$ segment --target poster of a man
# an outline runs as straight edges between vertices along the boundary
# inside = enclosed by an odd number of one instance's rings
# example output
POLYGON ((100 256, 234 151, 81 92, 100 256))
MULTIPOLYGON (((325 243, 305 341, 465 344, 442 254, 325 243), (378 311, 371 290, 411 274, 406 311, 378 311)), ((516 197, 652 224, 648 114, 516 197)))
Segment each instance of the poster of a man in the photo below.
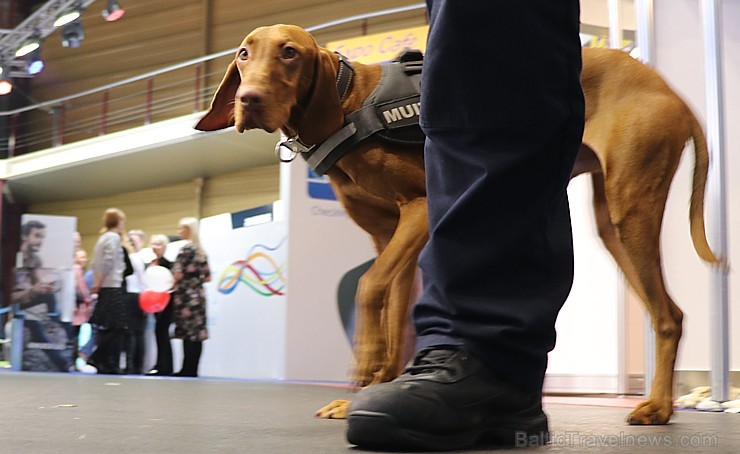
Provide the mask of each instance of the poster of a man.
POLYGON ((72 362, 71 326, 63 315, 66 306, 72 305, 73 290, 70 285, 73 254, 73 235, 76 225, 76 219, 68 217, 36 215, 22 215, 20 250, 17 255, 15 273, 15 285, 12 293, 13 317, 22 322, 13 326, 23 330, 23 345, 21 358, 17 358, 13 363, 20 364, 23 370, 44 371, 68 371, 72 362))
POLYGON ((60 290, 59 275, 54 270, 44 269, 39 253, 46 236, 46 225, 36 220, 31 220, 22 225, 21 232, 21 245, 16 268, 16 284, 14 288, 12 300, 13 304, 17 304, 16 310, 24 311, 26 320, 45 320, 50 312, 55 314, 56 308, 55 293, 60 290))

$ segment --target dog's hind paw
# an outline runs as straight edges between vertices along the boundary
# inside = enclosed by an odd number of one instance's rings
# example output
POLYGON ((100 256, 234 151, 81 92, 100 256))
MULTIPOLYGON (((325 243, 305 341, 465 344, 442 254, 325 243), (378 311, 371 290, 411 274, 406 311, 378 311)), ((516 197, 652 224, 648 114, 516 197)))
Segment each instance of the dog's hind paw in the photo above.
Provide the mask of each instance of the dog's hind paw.
POLYGON ((335 400, 318 410, 315 414, 316 417, 323 419, 346 419, 349 407, 351 402, 347 400, 335 400))
POLYGON ((672 406, 670 400, 667 405, 651 400, 647 400, 638 404, 638 405, 627 418, 627 422, 631 425, 662 425, 668 423, 673 412, 672 406))

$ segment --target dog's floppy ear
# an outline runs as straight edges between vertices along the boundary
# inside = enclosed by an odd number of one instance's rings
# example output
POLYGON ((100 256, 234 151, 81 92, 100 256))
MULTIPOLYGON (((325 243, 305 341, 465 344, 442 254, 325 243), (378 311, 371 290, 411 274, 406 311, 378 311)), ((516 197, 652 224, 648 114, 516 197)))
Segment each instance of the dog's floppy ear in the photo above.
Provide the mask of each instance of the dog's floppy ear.
POLYGON ((344 116, 336 85, 336 55, 325 49, 319 48, 316 59, 314 75, 314 84, 313 91, 303 108, 296 125, 302 141, 308 144, 314 144, 323 142, 343 126, 344 122, 344 116))
POLYGON ((222 81, 217 90, 211 103, 210 109, 202 119, 195 125, 195 129, 203 131, 212 131, 226 128, 234 125, 234 107, 236 92, 241 82, 241 78, 236 66, 236 62, 232 61, 227 70, 222 81))

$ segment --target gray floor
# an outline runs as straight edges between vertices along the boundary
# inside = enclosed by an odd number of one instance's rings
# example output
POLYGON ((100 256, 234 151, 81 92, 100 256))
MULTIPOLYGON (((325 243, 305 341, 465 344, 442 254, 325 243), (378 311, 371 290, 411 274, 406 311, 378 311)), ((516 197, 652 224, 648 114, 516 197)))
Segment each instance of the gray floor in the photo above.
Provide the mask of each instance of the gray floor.
MULTIPOLYGON (((170 379, 135 377, 91 376, 71 374, 20 373, 0 370, 1 415, 0 453, 302 453, 355 453, 363 451, 349 446, 344 439, 345 422, 320 420, 313 417, 314 410, 336 398, 351 398, 351 393, 344 389, 319 385, 198 379, 170 379)), ((652 427, 630 427, 623 422, 628 410, 624 409, 551 404, 545 407, 550 416, 553 441, 549 446, 528 450, 532 452, 581 452, 586 453, 651 451, 655 453, 672 452, 740 453, 740 415, 703 413, 691 411, 678 411, 671 425, 652 427)), ((498 453, 524 452, 520 450, 494 450, 498 453)), ((483 448, 474 452, 485 452, 493 449, 483 448)))

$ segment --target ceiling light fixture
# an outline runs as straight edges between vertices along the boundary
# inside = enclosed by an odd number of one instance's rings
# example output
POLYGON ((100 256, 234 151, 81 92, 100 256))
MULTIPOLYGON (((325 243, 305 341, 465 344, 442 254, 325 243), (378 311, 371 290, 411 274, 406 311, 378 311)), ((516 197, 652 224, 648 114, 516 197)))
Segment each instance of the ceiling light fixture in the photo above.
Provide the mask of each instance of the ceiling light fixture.
POLYGON ((10 79, 10 69, 9 65, 5 64, 0 64, 0 96, 9 94, 12 90, 12 83, 10 79))
POLYGON ((109 22, 113 22, 118 20, 125 14, 125 10, 121 8, 119 3, 115 0, 108 0, 108 7, 101 12, 105 20, 109 22))
POLYGON ((81 43, 84 39, 84 32, 82 24, 79 20, 75 20, 62 26, 61 32, 62 38, 62 47, 68 47, 75 48, 79 47, 81 43))
POLYGON ((38 74, 43 70, 44 66, 44 62, 41 58, 40 53, 40 49, 36 49, 36 50, 30 53, 26 57, 27 67, 27 71, 29 75, 34 75, 38 74))
POLYGON ((61 27, 74 21, 80 18, 82 11, 81 7, 77 2, 73 6, 59 14, 53 23, 54 27, 61 27))
POLYGON ((41 40, 38 34, 34 34, 34 35, 27 39, 23 44, 23 45, 16 50, 15 55, 17 57, 21 57, 25 56, 38 49, 41 44, 41 40))

